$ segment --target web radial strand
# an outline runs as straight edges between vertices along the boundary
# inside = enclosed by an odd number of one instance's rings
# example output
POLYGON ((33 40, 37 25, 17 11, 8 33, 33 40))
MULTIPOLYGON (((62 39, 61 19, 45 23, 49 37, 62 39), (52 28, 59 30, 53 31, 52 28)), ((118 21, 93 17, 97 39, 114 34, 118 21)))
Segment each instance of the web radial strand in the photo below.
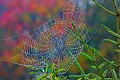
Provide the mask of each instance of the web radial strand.
POLYGON ((74 63, 74 61, 68 52, 67 52, 68 50, 73 53, 76 58, 78 56, 80 51, 82 51, 83 47, 82 42, 81 44, 80 40, 76 39, 73 34, 72 34, 65 28, 67 27, 73 30, 72 25, 73 21, 74 22, 79 31, 82 35, 86 42, 89 37, 87 33, 87 28, 84 21, 83 13, 78 4, 74 2, 70 1, 64 8, 64 9, 59 12, 54 18, 47 23, 39 27, 38 29, 34 30, 33 34, 31 36, 27 36, 29 37, 24 43, 25 48, 24 49, 23 55, 25 55, 27 64, 25 65, 34 65, 38 67, 45 67, 46 65, 46 63, 42 57, 42 56, 47 59, 50 64, 54 63, 56 64, 56 68, 66 68, 64 69, 68 70, 70 66, 74 63))
POLYGON ((67 51, 69 50, 69 51, 73 53, 73 55, 77 58, 82 50, 84 46, 83 45, 79 40, 75 38, 74 34, 71 33, 67 28, 71 29, 73 31, 72 23, 74 23, 78 30, 81 34, 86 42, 89 40, 89 37, 87 28, 85 24, 83 12, 80 6, 77 1, 79 0, 70 0, 60 12, 52 19, 46 23, 40 26, 34 30, 31 31, 27 33, 17 37, 13 38, 10 39, 10 40, 16 47, 17 48, 22 52, 20 53, 19 53, 22 57, 23 61, 22 63, 27 66, 31 65, 39 68, 43 68, 45 67, 47 63, 46 62, 43 58, 44 57, 50 64, 55 63, 57 69, 61 68, 65 68, 66 70, 66 72, 69 68, 74 62, 73 58, 70 55, 67 51), (17 43, 19 42, 20 44, 17 43))

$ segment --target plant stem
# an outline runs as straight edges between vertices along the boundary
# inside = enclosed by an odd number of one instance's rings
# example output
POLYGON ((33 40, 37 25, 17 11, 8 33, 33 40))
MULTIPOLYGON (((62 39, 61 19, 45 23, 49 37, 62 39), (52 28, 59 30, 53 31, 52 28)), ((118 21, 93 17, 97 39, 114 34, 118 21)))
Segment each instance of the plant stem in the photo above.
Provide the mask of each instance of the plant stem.
MULTIPOLYGON (((116 17, 117 25, 117 33, 120 34, 120 21, 119 16, 116 17)), ((118 63, 119 67, 118 65, 119 69, 119 74, 118 72, 119 76, 119 80, 120 78, 120 52, 118 52, 118 63)), ((118 45, 119 46, 120 44, 120 39, 119 38, 117 39, 118 45)), ((118 46, 118 50, 120 50, 120 46, 119 48, 118 46)))
MULTIPOLYGON (((102 56, 99 52, 95 51, 90 47, 86 44, 82 36, 78 31, 76 28, 76 27, 73 23, 72 25, 74 29, 77 34, 74 35, 78 35, 75 37, 80 39, 82 43, 85 47, 88 52, 89 52, 92 58, 93 53, 97 53, 100 57, 108 63, 112 65, 116 66, 118 65, 113 64, 102 56), (79 37, 77 37, 77 36, 78 36, 79 37)), ((96 60, 93 60, 94 63, 97 69, 98 73, 102 79, 103 80, 105 80, 105 78, 103 77, 101 72, 99 68, 98 67, 96 60)), ((80 71, 82 71, 81 68, 80 71)), ((74 33, 73 32, 73 34, 74 34, 74 33)), ((93 57, 93 59, 94 59, 94 58, 93 57)))
POLYGON ((84 80, 88 80, 88 78, 89 77, 85 76, 85 73, 83 69, 77 60, 74 56, 70 51, 68 51, 70 55, 71 55, 75 62, 75 64, 78 68, 80 70, 81 74, 84 79, 84 80))
MULTIPOLYGON (((114 0, 112 0, 116 11, 116 18, 117 30, 117 34, 120 34, 120 16, 119 12, 116 1, 114 0)), ((120 80, 120 52, 118 52, 118 65, 119 73, 118 71, 119 80, 120 80)), ((120 46, 119 48, 120 43, 120 39, 118 38, 117 37, 118 49, 119 50, 120 50, 120 46)))
POLYGON ((111 73, 112 71, 113 80, 118 80, 117 77, 117 76, 112 65, 108 65, 110 66, 111 73))
POLYGON ((101 53, 97 52, 97 53, 100 57, 102 59, 107 62, 107 63, 112 65, 113 66, 118 67, 118 65, 113 63, 112 63, 101 55, 101 53))
POLYGON ((114 1, 116 0, 112 0, 114 6, 117 14, 118 13, 119 13, 116 2, 114 1))
MULTIPOLYGON (((116 22, 117 26, 117 34, 120 34, 120 18, 119 20, 120 15, 119 12, 116 1, 114 0, 112 0, 114 6, 116 11, 116 13, 114 13, 111 11, 110 11, 101 5, 95 0, 93 0, 95 3, 97 5, 105 11, 115 16, 116 16, 116 20, 117 24, 116 22)), ((120 52, 118 52, 118 62, 119 74, 118 72, 119 76, 119 80, 120 80, 120 52)), ((119 50, 120 50, 120 46, 119 48, 120 43, 120 39, 118 38, 117 37, 118 49, 119 50)))
POLYGON ((96 61, 96 58, 92 56, 94 52, 90 49, 88 48, 90 47, 86 46, 87 51, 89 52, 92 58, 94 64, 97 70, 99 75, 102 79, 102 80, 106 80, 105 79, 103 76, 101 71, 100 70, 96 61))
POLYGON ((95 0, 93 0, 95 3, 97 5, 102 9, 107 12, 115 16, 116 14, 109 10, 104 7, 95 0))
POLYGON ((83 69, 77 60, 74 56, 70 51, 68 51, 70 55, 71 55, 75 62, 75 64, 79 69, 82 74, 86 74, 85 73, 83 69))
POLYGON ((96 58, 94 58, 93 63, 94 61, 94 65, 95 65, 100 77, 103 79, 101 80, 105 80, 104 76, 103 76, 101 71, 100 70, 96 61, 96 58))

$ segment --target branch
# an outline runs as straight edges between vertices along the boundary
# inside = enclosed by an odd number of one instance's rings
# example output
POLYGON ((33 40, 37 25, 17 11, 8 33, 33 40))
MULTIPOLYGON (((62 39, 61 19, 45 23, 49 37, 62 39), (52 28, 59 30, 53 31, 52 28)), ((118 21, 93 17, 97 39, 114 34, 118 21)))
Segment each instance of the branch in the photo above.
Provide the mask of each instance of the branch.
POLYGON ((119 44, 115 41, 110 39, 103 39, 103 41, 109 42, 115 45, 119 44))
POLYGON ((68 51, 70 55, 71 55, 74 60, 76 65, 79 69, 82 74, 86 74, 85 73, 83 69, 79 63, 74 56, 70 51, 68 51))
POLYGON ((116 2, 114 1, 116 0, 112 0, 113 4, 114 4, 114 8, 115 8, 117 14, 115 15, 119 15, 119 13, 116 2))
POLYGON ((116 33, 112 30, 106 26, 102 24, 100 25, 105 28, 110 34, 120 39, 120 34, 116 33))
POLYGON ((110 65, 110 69, 114 80, 118 80, 117 77, 117 75, 112 65, 110 65))
POLYGON ((93 0, 95 3, 97 5, 102 9, 107 12, 115 16, 116 16, 116 14, 109 10, 104 7, 95 0, 93 0))
POLYGON ((99 74, 99 76, 103 79, 101 80, 105 80, 104 76, 103 76, 101 71, 98 66, 96 61, 96 57, 93 61, 94 64, 99 74))
MULTIPOLYGON (((76 36, 76 38, 80 39, 83 44, 85 47, 91 55, 93 54, 90 52, 91 50, 93 53, 95 53, 100 56, 101 59, 102 58, 105 61, 113 66, 115 66, 118 67, 118 65, 116 64, 111 63, 111 62, 102 56, 101 53, 97 50, 95 48, 93 48, 86 44, 83 38, 82 38, 82 35, 78 32, 78 30, 76 29, 76 26, 74 25, 74 23, 72 23, 72 26, 73 26, 74 30, 76 31, 77 34, 76 36), (77 36, 79 36, 77 37, 77 36), (89 50, 90 50, 90 51, 89 50)), ((75 33, 70 30, 74 34, 75 33)), ((108 28, 109 29, 109 28, 108 28)))
POLYGON ((101 57, 99 58, 101 58, 109 64, 112 64, 110 65, 118 67, 118 65, 111 62, 102 56, 100 52, 94 48, 93 48, 89 46, 88 47, 89 49, 95 53, 101 57))

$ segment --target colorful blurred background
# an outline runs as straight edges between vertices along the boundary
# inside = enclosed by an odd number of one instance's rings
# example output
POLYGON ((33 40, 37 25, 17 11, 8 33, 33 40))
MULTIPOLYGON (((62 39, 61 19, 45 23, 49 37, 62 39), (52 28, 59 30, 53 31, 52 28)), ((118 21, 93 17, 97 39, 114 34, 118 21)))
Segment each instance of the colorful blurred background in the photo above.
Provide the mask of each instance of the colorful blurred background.
MULTIPOLYGON (((1 60, 6 60, 11 57, 16 53, 16 50, 14 50, 15 46, 9 43, 9 41, 5 39, 7 38, 20 35, 26 32, 34 29, 50 20, 61 10, 62 10, 65 5, 70 0, 0 0, 0 61, 0 80, 31 80, 33 76, 29 75, 27 70, 26 67, 22 66, 12 63, 4 61, 1 60)), ((110 38, 115 40, 115 37, 112 36, 107 33, 107 31, 100 27, 102 26, 99 25, 103 24, 110 27, 112 30, 116 31, 115 25, 116 27, 115 18, 101 10, 100 8, 96 6, 92 0, 84 0, 79 0, 79 1, 81 5, 81 1, 82 1, 82 7, 84 14, 84 16, 86 23, 87 26, 92 26, 89 28, 92 28, 99 29, 95 35, 91 37, 91 40, 87 43, 93 47, 97 48, 106 58, 110 60, 113 58, 111 58, 112 56, 115 61, 117 59, 115 58, 117 54, 114 51, 115 47, 112 44, 103 42, 103 39, 106 38, 110 38)), ((78 59, 80 63, 86 71, 86 73, 95 70, 90 69, 90 67, 92 64, 91 62, 86 59, 82 56, 81 55, 78 59)), ((112 2, 108 0, 98 0, 99 3, 103 5, 110 10, 114 11, 114 7, 109 5, 112 5, 112 2)), ((72 66, 68 72, 65 74, 77 74, 79 73, 78 69, 74 66, 72 66)), ((89 32, 91 33, 95 32, 93 31, 89 32)), ((17 58, 17 61, 19 61, 19 58, 17 58)), ((100 60, 97 61, 101 62, 100 60)), ((120 3, 119 0, 118 3, 120 3)))

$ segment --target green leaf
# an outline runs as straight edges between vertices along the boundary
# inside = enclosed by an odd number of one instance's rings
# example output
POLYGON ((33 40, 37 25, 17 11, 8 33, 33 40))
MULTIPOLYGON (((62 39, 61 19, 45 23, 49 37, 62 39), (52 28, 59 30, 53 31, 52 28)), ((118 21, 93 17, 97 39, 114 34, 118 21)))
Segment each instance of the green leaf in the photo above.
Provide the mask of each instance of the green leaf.
POLYGON ((114 80, 118 80, 117 75, 114 69, 112 69, 113 77, 114 80))
POLYGON ((109 39, 104 39, 103 41, 109 42, 115 45, 117 45, 117 42, 113 40, 109 39))
POLYGON ((45 72, 48 72, 49 66, 48 64, 45 69, 45 72))
POLYGON ((74 35, 74 37, 80 40, 82 44, 83 42, 84 46, 86 44, 83 37, 76 27, 73 21, 72 26, 74 30, 74 31, 70 29, 67 27, 66 28, 70 33, 74 35))
POLYGON ((97 70, 96 66, 92 66, 90 67, 97 70))
POLYGON ((53 63, 51 67, 52 71, 52 73, 55 69, 55 63, 53 63))
POLYGON ((61 80, 57 77, 53 78, 56 80, 61 80))
POLYGON ((118 53, 120 53, 120 50, 116 49, 115 51, 118 53))
POLYGON ((96 79, 101 80, 101 77, 93 73, 90 73, 85 75, 92 78, 98 78, 96 79))
POLYGON ((101 26, 103 26, 109 33, 118 38, 120 38, 120 35, 116 33, 106 26, 101 24, 101 26))
POLYGON ((61 69, 57 70, 57 73, 60 73, 65 71, 65 69, 61 69))
POLYGON ((106 77, 108 70, 106 70, 103 72, 103 76, 106 77))
POLYGON ((79 39, 80 40, 81 40, 84 45, 85 42, 83 37, 76 27, 74 23, 72 23, 72 25, 75 31, 77 37, 78 35, 79 39))
POLYGON ((43 70, 38 68, 37 67, 36 72, 40 73, 38 72, 43 72, 43 70))
POLYGON ((70 55, 71 55, 75 62, 75 64, 81 72, 83 75, 85 73, 83 69, 77 60, 74 56, 70 51, 68 51, 70 55))
POLYGON ((106 63, 107 62, 104 62, 99 65, 99 69, 102 69, 103 67, 106 63))
POLYGON ((42 57, 47 64, 48 65, 50 65, 49 61, 43 56, 42 57))
POLYGON ((50 80, 52 80, 54 78, 53 73, 50 73, 49 76, 50 76, 50 80))
POLYGON ((37 75, 36 74, 38 73, 36 72, 31 71, 29 74, 37 75))
POLYGON ((53 73, 53 76, 56 76, 65 71, 65 69, 59 69, 53 73))
POLYGON ((97 49, 93 48, 92 47, 92 51, 98 54, 99 53, 100 53, 97 49))
POLYGON ((72 30, 67 27, 65 28, 69 31, 67 32, 70 32, 70 34, 74 35, 75 38, 79 39, 79 38, 72 30))
POLYGON ((82 52, 79 53, 88 59, 92 61, 92 57, 82 52))
POLYGON ((33 66, 28 66, 28 68, 32 69, 36 68, 33 66))
POLYGON ((43 80, 43 78, 44 78, 48 75, 46 74, 41 75, 43 76, 39 76, 35 79, 38 80, 43 80))
POLYGON ((67 76, 63 76, 62 74, 61 80, 67 80, 67 76))
POLYGON ((110 62, 113 64, 116 62, 112 61, 110 62))

